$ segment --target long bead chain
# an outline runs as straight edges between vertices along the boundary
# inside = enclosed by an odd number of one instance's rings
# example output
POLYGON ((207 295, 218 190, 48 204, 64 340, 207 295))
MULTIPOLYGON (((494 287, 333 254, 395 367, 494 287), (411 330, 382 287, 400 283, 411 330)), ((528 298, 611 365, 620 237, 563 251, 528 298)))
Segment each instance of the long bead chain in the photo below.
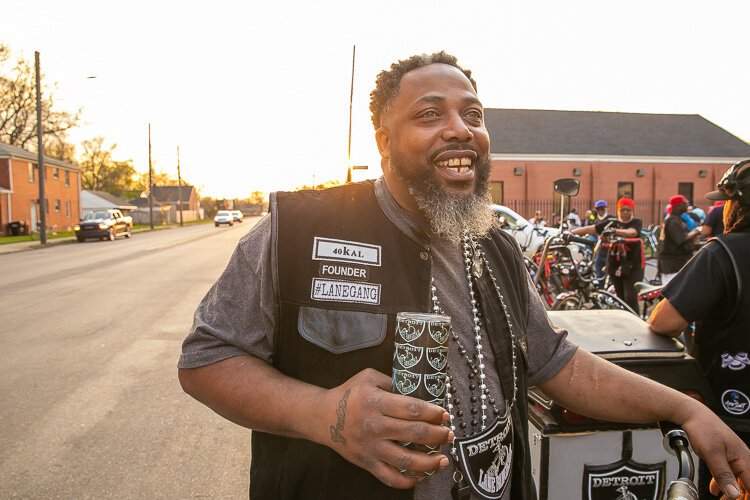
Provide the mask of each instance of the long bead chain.
MULTIPOLYGON (((463 355, 469 367, 470 377, 478 374, 480 380, 481 424, 480 431, 486 430, 487 411, 487 399, 492 404, 495 415, 499 414, 485 384, 486 376, 484 372, 484 357, 482 353, 481 334, 481 324, 471 274, 474 253, 478 254, 481 263, 488 272, 502 307, 511 338, 512 369, 513 379, 513 395, 511 400, 507 405, 508 412, 516 402, 517 384, 515 337, 505 301, 483 251, 474 236, 464 235, 463 252, 471 306, 473 323, 472 331, 474 335, 477 363, 472 361, 465 348, 461 343, 457 334, 453 331, 453 338, 461 355, 463 355)), ((446 389, 445 400, 450 420, 449 424, 452 431, 456 434, 455 417, 453 410, 452 378, 449 373, 446 379, 446 389)), ((439 305, 434 278, 432 280, 431 292, 434 312, 442 314, 443 312, 439 305)), ((450 452, 454 459, 458 461, 457 449, 452 442, 450 452)), ((472 390, 472 400, 477 399, 472 390)), ((462 429, 466 423, 461 423, 462 429)))

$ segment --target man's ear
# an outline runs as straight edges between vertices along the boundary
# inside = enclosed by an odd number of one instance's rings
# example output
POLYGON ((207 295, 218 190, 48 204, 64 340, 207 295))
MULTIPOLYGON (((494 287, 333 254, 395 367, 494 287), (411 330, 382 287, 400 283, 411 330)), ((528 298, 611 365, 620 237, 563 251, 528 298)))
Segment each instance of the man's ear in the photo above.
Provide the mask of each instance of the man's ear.
POLYGON ((375 135, 376 143, 380 154, 382 159, 386 160, 390 160, 390 141, 389 132, 386 127, 381 126, 376 130, 375 135))

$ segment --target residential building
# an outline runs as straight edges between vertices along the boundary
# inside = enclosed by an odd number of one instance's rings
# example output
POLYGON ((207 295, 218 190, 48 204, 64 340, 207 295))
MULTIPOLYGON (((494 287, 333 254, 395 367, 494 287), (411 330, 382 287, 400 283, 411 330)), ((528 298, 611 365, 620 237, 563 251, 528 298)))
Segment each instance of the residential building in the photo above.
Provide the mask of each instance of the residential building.
MULTIPOLYGON (((9 222, 20 222, 31 231, 37 231, 39 219, 39 181, 38 154, 18 147, 0 143, 0 234, 6 235, 10 234, 9 222)), ((45 170, 46 224, 49 232, 71 231, 79 219, 80 209, 80 169, 73 164, 44 156, 45 170)))
MULTIPOLYGON (((203 219, 203 213, 197 192, 193 186, 188 185, 180 186, 153 186, 153 223, 157 225, 175 223, 180 223, 180 201, 181 199, 182 214, 185 222, 203 219)), ((135 224, 149 224, 149 202, 148 197, 140 197, 129 202, 137 207, 132 214, 135 224)))
POLYGON ((99 210, 114 209, 119 209, 125 215, 129 215, 137 206, 123 199, 109 193, 103 191, 89 190, 85 189, 81 191, 81 218, 88 213, 99 210))
POLYGON ((167 223, 179 222, 180 212, 180 199, 181 201, 182 215, 186 222, 202 219, 198 194, 194 187, 190 185, 183 184, 182 186, 153 186, 153 199, 163 205, 170 207, 167 223))

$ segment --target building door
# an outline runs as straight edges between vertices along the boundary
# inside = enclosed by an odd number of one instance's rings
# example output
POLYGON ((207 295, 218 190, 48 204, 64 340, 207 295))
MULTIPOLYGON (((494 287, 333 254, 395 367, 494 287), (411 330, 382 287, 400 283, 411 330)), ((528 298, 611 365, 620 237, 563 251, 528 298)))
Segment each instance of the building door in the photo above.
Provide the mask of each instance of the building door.
POLYGON ((692 205, 693 203, 693 193, 694 183, 690 182, 679 182, 678 185, 678 194, 685 196, 689 200, 689 204, 692 205))
POLYGON ((503 181, 491 181, 489 185, 489 189, 493 203, 498 204, 503 204, 504 198, 504 185, 503 181))
POLYGON ((30 204, 30 214, 29 219, 30 223, 29 228, 29 232, 36 232, 37 226, 37 207, 36 203, 32 201, 30 204))

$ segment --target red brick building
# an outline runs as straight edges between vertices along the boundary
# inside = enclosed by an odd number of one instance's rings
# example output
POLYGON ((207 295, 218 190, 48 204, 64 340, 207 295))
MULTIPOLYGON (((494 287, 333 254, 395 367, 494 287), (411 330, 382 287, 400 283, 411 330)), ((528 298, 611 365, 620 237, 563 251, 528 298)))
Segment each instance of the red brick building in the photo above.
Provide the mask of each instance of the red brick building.
MULTIPOLYGON (((21 148, 0 143, 0 235, 10 235, 9 222, 21 221, 29 228, 34 231, 39 220, 39 184, 38 155, 21 148)), ((49 231, 70 231, 78 221, 80 213, 80 171, 77 167, 69 163, 51 158, 45 156, 45 194, 47 210, 46 223, 49 231)))
POLYGON ((553 183, 556 178, 573 177, 581 181, 581 193, 571 201, 581 214, 598 199, 606 199, 612 208, 619 197, 629 195, 636 201, 636 215, 647 224, 659 222, 668 198, 677 193, 685 195, 694 205, 706 209, 709 204, 704 195, 712 190, 724 171, 735 162, 750 157, 750 145, 698 115, 675 115, 598 112, 502 109, 485 109, 486 125, 491 135, 493 168, 490 181, 494 201, 510 207, 529 218, 538 207, 550 221, 559 209, 559 197, 555 198, 553 183))

